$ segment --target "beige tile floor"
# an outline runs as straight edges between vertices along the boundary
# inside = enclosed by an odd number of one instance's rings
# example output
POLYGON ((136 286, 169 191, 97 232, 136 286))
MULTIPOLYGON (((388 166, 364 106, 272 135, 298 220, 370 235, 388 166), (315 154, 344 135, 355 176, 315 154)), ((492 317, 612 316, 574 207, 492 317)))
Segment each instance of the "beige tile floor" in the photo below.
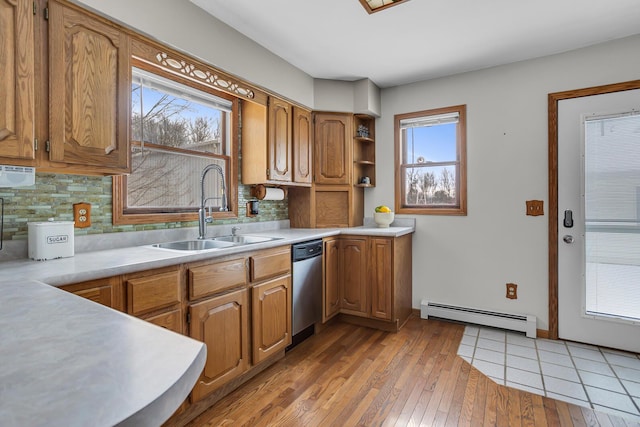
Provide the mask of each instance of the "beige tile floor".
POLYGON ((640 355, 566 341, 527 338, 524 334, 474 325, 467 325, 457 354, 497 383, 560 400, 626 417, 640 423, 640 355))

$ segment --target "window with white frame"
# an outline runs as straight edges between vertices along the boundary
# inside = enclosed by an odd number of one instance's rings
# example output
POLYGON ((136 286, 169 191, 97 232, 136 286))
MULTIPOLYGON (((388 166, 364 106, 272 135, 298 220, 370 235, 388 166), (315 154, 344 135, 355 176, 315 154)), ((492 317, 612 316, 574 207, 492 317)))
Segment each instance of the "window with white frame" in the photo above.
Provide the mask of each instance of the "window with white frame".
POLYGON ((396 213, 421 214, 466 215, 466 105, 449 107, 395 115, 396 161, 396 213))

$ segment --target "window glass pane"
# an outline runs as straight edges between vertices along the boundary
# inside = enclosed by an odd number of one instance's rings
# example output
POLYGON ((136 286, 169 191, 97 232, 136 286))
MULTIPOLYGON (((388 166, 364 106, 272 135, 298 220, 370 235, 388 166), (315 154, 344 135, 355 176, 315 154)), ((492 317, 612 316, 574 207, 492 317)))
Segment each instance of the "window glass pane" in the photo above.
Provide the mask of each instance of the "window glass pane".
POLYGON ((205 93, 134 68, 132 88, 132 140, 191 150, 226 155, 228 151, 228 139, 225 134, 228 127, 230 101, 205 93))
MULTIPOLYGON (((226 170, 226 164, 225 160, 208 157, 203 157, 151 149, 145 147, 135 146, 132 151, 132 173, 127 179, 127 208, 152 208, 156 209, 165 207, 180 208, 196 208, 200 206, 200 178, 202 170, 209 164, 214 163, 218 164, 226 170)), ((205 183, 205 195, 213 198, 207 202, 207 206, 218 207, 222 206, 223 185, 219 175, 213 171, 207 175, 205 183)))
POLYGON ((457 140, 456 135, 457 123, 450 123, 441 125, 429 126, 411 127, 402 130, 404 144, 404 156, 403 163, 408 164, 415 164, 435 162, 442 162, 455 161, 457 157, 457 140))
POLYGON ((456 165, 447 165, 449 166, 421 167, 411 167, 406 169, 405 205, 409 206, 424 205, 431 205, 454 206, 458 204, 456 189, 456 165))

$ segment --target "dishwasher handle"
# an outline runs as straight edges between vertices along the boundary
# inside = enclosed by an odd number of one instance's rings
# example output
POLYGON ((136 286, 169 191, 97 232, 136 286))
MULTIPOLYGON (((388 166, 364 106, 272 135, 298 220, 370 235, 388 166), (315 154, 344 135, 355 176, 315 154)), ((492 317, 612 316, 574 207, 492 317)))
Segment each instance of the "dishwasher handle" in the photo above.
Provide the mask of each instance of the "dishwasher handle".
POLYGON ((321 239, 296 244, 292 245, 292 262, 301 261, 310 258, 322 255, 323 251, 323 246, 321 239))

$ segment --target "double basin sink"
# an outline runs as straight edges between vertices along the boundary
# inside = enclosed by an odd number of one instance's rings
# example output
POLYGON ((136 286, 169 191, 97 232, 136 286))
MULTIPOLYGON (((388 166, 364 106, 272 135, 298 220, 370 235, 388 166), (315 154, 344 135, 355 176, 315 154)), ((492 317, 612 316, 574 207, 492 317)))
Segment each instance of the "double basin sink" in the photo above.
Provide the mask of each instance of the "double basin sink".
POLYGON ((200 240, 189 240, 152 244, 151 247, 163 249, 166 249, 182 251, 196 251, 220 249, 251 244, 260 243, 282 239, 277 237, 256 236, 248 235, 230 235, 226 236, 221 236, 213 238, 200 240))

